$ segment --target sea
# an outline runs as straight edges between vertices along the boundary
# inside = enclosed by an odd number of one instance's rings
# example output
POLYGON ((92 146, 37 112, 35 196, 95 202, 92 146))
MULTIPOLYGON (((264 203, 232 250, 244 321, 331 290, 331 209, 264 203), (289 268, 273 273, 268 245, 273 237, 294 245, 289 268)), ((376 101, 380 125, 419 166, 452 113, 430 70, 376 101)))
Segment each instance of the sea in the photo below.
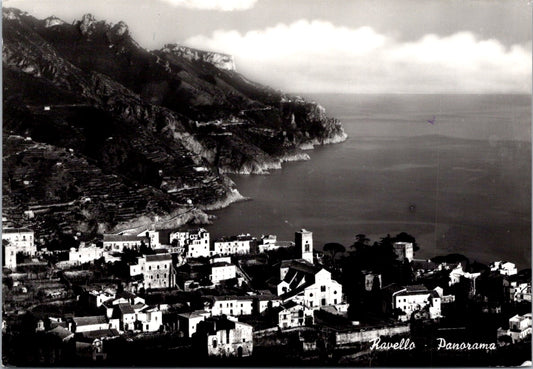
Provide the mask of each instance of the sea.
POLYGON ((531 95, 302 95, 324 106, 328 114, 340 120, 349 138, 343 143, 321 146, 307 152, 312 160, 284 164, 282 170, 274 170, 268 175, 230 175, 239 191, 251 200, 235 203, 226 208, 212 212, 217 218, 208 228, 214 238, 227 235, 248 234, 259 237, 263 234, 276 234, 279 240, 294 240, 294 232, 304 228, 313 232, 315 249, 320 249, 327 242, 339 242, 349 250, 357 234, 365 234, 372 242, 386 236, 406 232, 414 236, 420 248, 414 257, 422 259, 454 253, 463 254, 471 260, 487 264, 498 259, 516 263, 519 268, 530 268, 531 260, 531 95))

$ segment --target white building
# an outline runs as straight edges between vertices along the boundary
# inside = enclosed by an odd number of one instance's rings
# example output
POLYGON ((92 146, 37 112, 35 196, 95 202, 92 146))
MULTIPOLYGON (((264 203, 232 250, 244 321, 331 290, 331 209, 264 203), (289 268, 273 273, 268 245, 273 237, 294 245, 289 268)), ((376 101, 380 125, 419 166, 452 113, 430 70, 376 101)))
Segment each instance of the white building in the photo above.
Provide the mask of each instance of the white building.
POLYGON ((73 264, 82 264, 92 262, 95 260, 100 259, 103 255, 104 249, 100 248, 93 244, 86 246, 82 243, 81 243, 78 249, 71 248, 69 254, 69 262, 73 264))
POLYGON ((241 235, 225 238, 221 238, 214 242, 213 247, 211 251, 211 255, 218 255, 222 256, 231 255, 246 254, 250 253, 251 243, 254 239, 248 234, 246 235, 241 235))
POLYGON ((300 229, 302 230, 295 232, 295 241, 296 247, 301 250, 301 258, 306 261, 312 264, 314 263, 313 254, 313 241, 312 232, 308 231, 304 229, 300 229))
POLYGON ((291 247, 295 246, 295 243, 291 241, 278 241, 276 235, 263 235, 260 240, 258 245, 258 249, 259 253, 263 253, 267 251, 276 250, 280 248, 284 248, 291 247))
POLYGON ((110 327, 107 317, 103 316, 87 316, 83 317, 74 317, 68 320, 69 329, 74 333, 87 332, 109 329, 110 327))
POLYGON ((9 245, 14 246, 16 250, 15 254, 19 252, 29 255, 33 256, 36 252, 36 246, 34 242, 34 231, 29 229, 23 228, 3 228, 2 231, 2 240, 5 240, 9 242, 9 245))
POLYGON ((395 242, 393 246, 395 254, 397 255, 397 260, 402 261, 402 262, 406 259, 410 262, 412 262, 414 257, 414 252, 413 243, 405 242, 395 242))
POLYGON ((510 262, 499 261, 495 261, 489 265, 491 271, 496 271, 503 275, 505 275, 509 276, 517 274, 517 269, 515 264, 510 262))
POLYGON ((153 230, 148 230, 148 229, 136 235, 138 236, 136 237, 143 237, 148 239, 148 245, 152 248, 159 248, 161 245, 160 240, 160 236, 159 231, 153 230))
POLYGON ((169 288, 175 286, 175 271, 172 262, 172 256, 169 254, 157 254, 153 255, 145 255, 142 257, 138 257, 138 263, 134 265, 130 265, 130 276, 143 275, 143 287, 147 289, 162 288, 169 288))
POLYGON ((143 332, 155 332, 159 331, 162 325, 163 319, 163 312, 154 306, 151 307, 146 305, 142 307, 137 309, 134 305, 133 307, 136 314, 136 320, 134 324, 135 330, 143 332))
POLYGON ((225 262, 218 262, 209 265, 211 270, 210 275, 210 280, 214 285, 218 285, 222 281, 232 279, 237 277, 236 270, 236 266, 232 264, 225 262))
POLYGON ((450 271, 449 278, 450 278, 449 282, 449 286, 451 286, 460 282, 461 278, 465 278, 471 280, 472 282, 472 294, 475 294, 476 288, 476 279, 482 274, 480 273, 473 273, 465 272, 461 263, 458 263, 458 264, 455 268, 450 271))
POLYGON ((177 240, 177 246, 183 247, 185 251, 185 255, 187 258, 208 257, 210 256, 210 235, 205 229, 201 228, 195 231, 182 231, 174 232, 170 234, 170 243, 172 244, 174 240, 177 240))
POLYGON ((336 306, 341 310, 345 310, 343 298, 342 285, 336 281, 331 279, 331 273, 325 269, 312 266, 308 264, 296 261, 292 261, 288 268, 287 272, 280 272, 285 275, 277 287, 277 292, 283 303, 290 301, 294 301, 312 309, 318 309, 324 306, 336 306))
POLYGON ((234 317, 246 315, 252 315, 253 311, 253 296, 242 296, 226 295, 224 296, 212 296, 210 300, 210 306, 208 306, 206 310, 210 312, 212 316, 226 315, 227 316, 234 316, 234 317))
POLYGON ((86 292, 82 295, 86 300, 88 305, 94 308, 98 308, 103 305, 104 302, 114 299, 116 295, 116 291, 109 289, 104 290, 93 290, 86 292))
POLYGON ((2 260, 3 262, 3 266, 4 266, 12 270, 15 270, 17 265, 17 257, 16 259, 17 250, 16 246, 10 245, 12 244, 7 243, 6 245, 3 245, 3 250, 4 252, 2 260))
POLYGON ((253 326, 236 321, 230 320, 224 317, 212 317, 199 323, 197 329, 197 340, 194 342, 201 345, 207 349, 207 355, 211 356, 236 357, 244 357, 252 355, 253 349, 253 326))
POLYGON ((281 301, 279 297, 271 293, 267 290, 268 291, 259 291, 263 293, 258 295, 254 295, 255 311, 260 314, 270 308, 277 307, 281 305, 281 301))
POLYGON ((146 237, 141 237, 134 235, 125 235, 107 234, 103 234, 103 248, 107 251, 122 252, 126 249, 139 249, 143 242, 147 247, 150 240, 146 237))
POLYGON ((177 315, 178 327, 178 331, 183 333, 184 336, 190 338, 196 332, 197 324, 203 321, 211 315, 203 310, 194 310, 196 311, 178 314, 177 315))
POLYGON ((314 322, 314 310, 306 307, 297 303, 293 301, 289 301, 289 302, 274 309, 277 311, 278 326, 281 328, 287 328, 298 327, 308 325, 312 325, 314 322))
POLYGON ((504 336, 510 336, 513 344, 514 343, 522 341, 532 334, 532 315, 533 314, 529 313, 522 316, 518 315, 513 316, 509 320, 509 329, 499 328, 497 332, 497 337, 504 336))
POLYGON ((392 307, 401 310, 404 314, 399 314, 398 319, 402 321, 408 321, 414 313, 418 316, 422 317, 426 316, 431 319, 436 319, 441 317, 441 298, 436 290, 428 290, 424 285, 413 285, 411 286, 407 286, 400 290, 393 293, 392 296, 392 307))

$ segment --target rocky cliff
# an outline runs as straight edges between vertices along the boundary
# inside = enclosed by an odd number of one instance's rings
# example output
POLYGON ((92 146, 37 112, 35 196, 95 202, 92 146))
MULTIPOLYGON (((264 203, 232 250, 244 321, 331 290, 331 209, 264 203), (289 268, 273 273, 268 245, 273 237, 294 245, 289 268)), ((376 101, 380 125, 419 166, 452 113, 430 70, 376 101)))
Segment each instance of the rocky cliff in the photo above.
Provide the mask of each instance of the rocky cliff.
POLYGON ((77 231, 114 229, 156 218, 177 225, 181 220, 206 219, 201 210, 225 205, 241 198, 233 184, 223 173, 263 173, 280 166, 283 161, 309 158, 300 149, 343 140, 345 135, 339 122, 327 116, 321 106, 252 82, 236 72, 232 56, 172 45, 153 51, 145 50, 132 39, 126 23, 111 24, 97 20, 90 13, 69 25, 56 17, 39 20, 16 9, 3 8, 3 66, 4 138, 3 179, 4 213, 15 225, 36 224, 19 215, 37 206, 43 232, 59 225, 77 231), (48 191, 34 187, 47 173, 48 168, 64 168, 59 181, 47 180, 48 191), (90 184, 82 176, 69 174, 78 164, 92 175, 90 184), (61 215, 56 204, 68 204, 61 215), (64 152, 68 152, 72 161, 60 159, 64 152), (104 217, 102 208, 113 209, 104 217), (96 220, 88 214, 100 214, 96 220), (185 209, 183 215, 175 209, 185 209))
POLYGON ((221 53, 205 51, 192 48, 180 45, 174 44, 167 44, 160 50, 164 53, 174 54, 175 55, 193 61, 198 61, 202 62, 209 63, 222 70, 235 71, 235 64, 233 56, 231 55, 221 53))

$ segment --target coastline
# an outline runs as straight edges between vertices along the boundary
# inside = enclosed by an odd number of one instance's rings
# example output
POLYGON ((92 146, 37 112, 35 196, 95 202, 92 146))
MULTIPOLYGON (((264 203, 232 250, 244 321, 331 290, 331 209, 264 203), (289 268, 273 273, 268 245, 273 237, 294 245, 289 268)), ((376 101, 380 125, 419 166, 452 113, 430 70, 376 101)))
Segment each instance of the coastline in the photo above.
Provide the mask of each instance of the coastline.
MULTIPOLYGON (((228 185, 230 190, 224 198, 209 204, 203 204, 196 207, 181 207, 176 209, 171 213, 163 216, 153 215, 144 215, 122 223, 114 227, 110 232, 117 233, 122 232, 133 233, 137 233, 149 227, 156 229, 161 229, 178 228, 187 224, 207 225, 212 224, 212 217, 205 211, 219 210, 227 207, 234 203, 244 201, 251 200, 251 198, 243 196, 230 178, 226 177, 225 180, 228 185)), ((254 163, 250 165, 245 165, 242 169, 237 171, 225 168, 220 169, 220 174, 259 175, 268 175, 270 170, 282 169, 282 164, 286 162, 308 161, 312 158, 302 150, 312 150, 317 146, 346 142, 348 135, 342 130, 340 134, 325 138, 321 140, 315 139, 302 144, 298 150, 283 155, 273 161, 262 163, 254 163)))

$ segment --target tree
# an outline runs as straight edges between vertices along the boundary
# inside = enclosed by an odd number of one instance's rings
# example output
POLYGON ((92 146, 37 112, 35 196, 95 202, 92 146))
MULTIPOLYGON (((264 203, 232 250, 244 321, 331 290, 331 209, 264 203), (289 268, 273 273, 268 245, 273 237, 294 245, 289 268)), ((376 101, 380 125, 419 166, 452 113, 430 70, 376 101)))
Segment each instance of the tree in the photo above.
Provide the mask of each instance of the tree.
POLYGON ((333 263, 335 263, 335 258, 338 253, 342 253, 346 251, 346 249, 342 244, 336 243, 326 243, 323 248, 324 252, 328 252, 331 256, 333 263))

